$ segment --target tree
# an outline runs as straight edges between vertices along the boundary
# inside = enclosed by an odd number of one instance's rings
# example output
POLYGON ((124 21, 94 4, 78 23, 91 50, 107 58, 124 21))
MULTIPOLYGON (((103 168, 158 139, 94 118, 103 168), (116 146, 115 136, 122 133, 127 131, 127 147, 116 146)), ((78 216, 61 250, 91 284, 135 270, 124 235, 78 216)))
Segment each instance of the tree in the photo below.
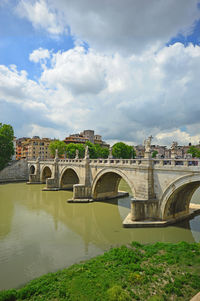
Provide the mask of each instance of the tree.
POLYGON ((85 148, 83 144, 68 143, 70 144, 66 145, 66 153, 68 158, 75 158, 76 154, 76 150, 80 151, 79 152, 79 158, 83 158, 85 153, 85 148))
POLYGON ((13 146, 14 132, 12 126, 10 125, 0 123, 0 170, 4 168, 11 159, 12 155, 14 155, 14 144, 13 146))
POLYGON ((118 158, 127 159, 134 158, 136 154, 134 149, 133 147, 126 144, 122 142, 117 142, 119 143, 115 143, 112 148, 112 154, 114 158, 118 158))
POLYGON ((194 158, 197 157, 195 158, 200 158, 200 151, 197 147, 193 146, 192 146, 188 149, 187 153, 193 154, 192 155, 192 157, 194 158))
POLYGON ((108 158, 109 153, 109 149, 104 147, 104 148, 99 145, 100 144, 95 144, 94 147, 95 147, 96 155, 97 158, 108 158))
POLYGON ((50 153, 51 151, 52 156, 55 156, 56 148, 58 151, 58 156, 61 157, 63 156, 66 151, 66 146, 67 146, 64 142, 59 140, 54 140, 56 141, 52 141, 49 145, 50 153))
POLYGON ((94 144, 88 141, 89 142, 86 142, 87 147, 88 145, 89 155, 91 159, 104 158, 108 158, 109 152, 108 148, 104 148, 102 147, 98 144, 94 144))
POLYGON ((97 149, 96 149, 94 144, 88 141, 86 143, 87 147, 88 145, 89 157, 92 159, 97 159, 98 158, 97 149))
POLYGON ((156 156, 158 153, 158 151, 154 150, 152 153, 152 158, 156 158, 156 156))

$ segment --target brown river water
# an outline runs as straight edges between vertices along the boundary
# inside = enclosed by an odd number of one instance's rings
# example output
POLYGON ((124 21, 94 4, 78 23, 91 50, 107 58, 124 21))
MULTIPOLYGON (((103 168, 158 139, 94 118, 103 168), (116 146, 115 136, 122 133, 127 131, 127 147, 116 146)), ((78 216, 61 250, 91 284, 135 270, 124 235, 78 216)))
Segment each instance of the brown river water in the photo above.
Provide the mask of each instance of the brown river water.
MULTIPOLYGON (((27 185, 23 183, 0 185, 0 290, 19 287, 32 279, 49 272, 53 272, 66 267, 72 264, 88 259, 104 252, 112 247, 127 244, 133 241, 137 241, 143 243, 153 243, 158 241, 167 242, 177 242, 181 241, 194 242, 200 242, 200 216, 166 228, 151 228, 127 229, 122 227, 122 222, 130 210, 130 197, 120 199, 116 199, 111 202, 98 202, 83 204, 75 204, 65 202, 72 197, 72 192, 68 191, 42 191, 43 185, 27 185)), ((192 202, 200 203, 200 189, 193 196, 192 202)), ((125 183, 121 183, 121 190, 127 190, 125 183)))

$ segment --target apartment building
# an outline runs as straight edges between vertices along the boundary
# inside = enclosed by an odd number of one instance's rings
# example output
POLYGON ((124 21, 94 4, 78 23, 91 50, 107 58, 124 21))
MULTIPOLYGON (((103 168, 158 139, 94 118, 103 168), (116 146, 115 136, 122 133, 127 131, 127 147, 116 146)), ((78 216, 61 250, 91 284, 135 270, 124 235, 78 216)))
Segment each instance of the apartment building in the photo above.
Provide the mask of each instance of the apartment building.
POLYGON ((38 136, 34 136, 31 138, 21 138, 17 139, 17 160, 26 158, 31 159, 35 159, 38 157, 40 157, 42 159, 46 159, 51 158, 50 150, 49 149, 49 145, 52 140, 48 138, 41 138, 38 136))
POLYGON ((16 160, 20 160, 20 159, 24 158, 24 156, 26 152, 24 146, 24 144, 31 138, 27 137, 24 137, 16 139, 16 160))
POLYGON ((108 147, 109 149, 109 144, 108 144, 102 140, 102 136, 100 135, 95 135, 94 130, 84 130, 83 132, 75 134, 72 134, 64 139, 64 141, 66 144, 73 143, 80 143, 84 144, 89 141, 90 142, 95 144, 99 144, 103 147, 108 147))

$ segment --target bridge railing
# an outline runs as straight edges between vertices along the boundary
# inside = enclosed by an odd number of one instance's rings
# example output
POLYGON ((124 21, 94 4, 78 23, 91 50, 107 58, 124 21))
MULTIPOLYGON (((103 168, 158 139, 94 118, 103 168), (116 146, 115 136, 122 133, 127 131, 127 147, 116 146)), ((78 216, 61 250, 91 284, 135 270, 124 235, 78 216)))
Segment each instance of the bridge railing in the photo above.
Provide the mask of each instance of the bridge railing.
POLYGON ((91 159, 90 162, 92 164, 102 164, 119 165, 135 165, 133 164, 137 165, 141 164, 147 161, 146 159, 91 159))
MULTIPOLYGON (((180 159, 162 158, 164 159, 153 158, 152 161, 154 166, 183 166, 187 167, 192 166, 200 166, 200 160, 191 158, 189 159, 180 159)), ((147 163, 148 159, 144 158, 124 159, 116 159, 112 158, 104 159, 98 158, 100 159, 90 159, 90 163, 92 164, 96 164, 117 165, 143 165, 147 163)), ((80 163, 84 162, 84 159, 58 159, 59 164, 60 163, 80 163)), ((54 159, 46 159, 44 160, 40 160, 40 163, 53 163, 54 159)), ((32 164, 36 164, 36 160, 28 160, 28 163, 32 164)))
POLYGON ((79 163, 83 162, 83 159, 59 159, 58 162, 65 163, 79 163))
POLYGON ((154 165, 165 166, 165 165, 176 166, 186 166, 184 167, 193 166, 200 166, 200 160, 196 159, 191 159, 193 158, 187 159, 165 159, 167 158, 159 159, 155 158, 154 160, 153 158, 154 165))

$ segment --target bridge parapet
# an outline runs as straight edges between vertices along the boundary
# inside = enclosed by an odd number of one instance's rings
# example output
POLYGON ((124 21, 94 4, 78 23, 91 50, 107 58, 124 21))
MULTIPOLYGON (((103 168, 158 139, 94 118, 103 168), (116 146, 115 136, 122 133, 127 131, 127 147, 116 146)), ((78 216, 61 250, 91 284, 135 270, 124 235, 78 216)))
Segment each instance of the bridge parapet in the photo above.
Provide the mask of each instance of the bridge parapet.
POLYGON ((196 159, 170 159, 165 158, 161 159, 153 159, 153 164, 156 165, 164 166, 166 165, 170 166, 168 165, 175 166, 190 166, 194 167, 196 166, 200 166, 200 160, 196 159))
POLYGON ((114 165, 132 165, 138 165, 142 164, 145 165, 150 161, 146 159, 90 159, 90 164, 94 164, 98 165, 98 164, 102 165, 105 164, 109 165, 108 164, 113 166, 114 165))
POLYGON ((63 163, 79 163, 83 162, 83 159, 59 159, 58 162, 63 163))

